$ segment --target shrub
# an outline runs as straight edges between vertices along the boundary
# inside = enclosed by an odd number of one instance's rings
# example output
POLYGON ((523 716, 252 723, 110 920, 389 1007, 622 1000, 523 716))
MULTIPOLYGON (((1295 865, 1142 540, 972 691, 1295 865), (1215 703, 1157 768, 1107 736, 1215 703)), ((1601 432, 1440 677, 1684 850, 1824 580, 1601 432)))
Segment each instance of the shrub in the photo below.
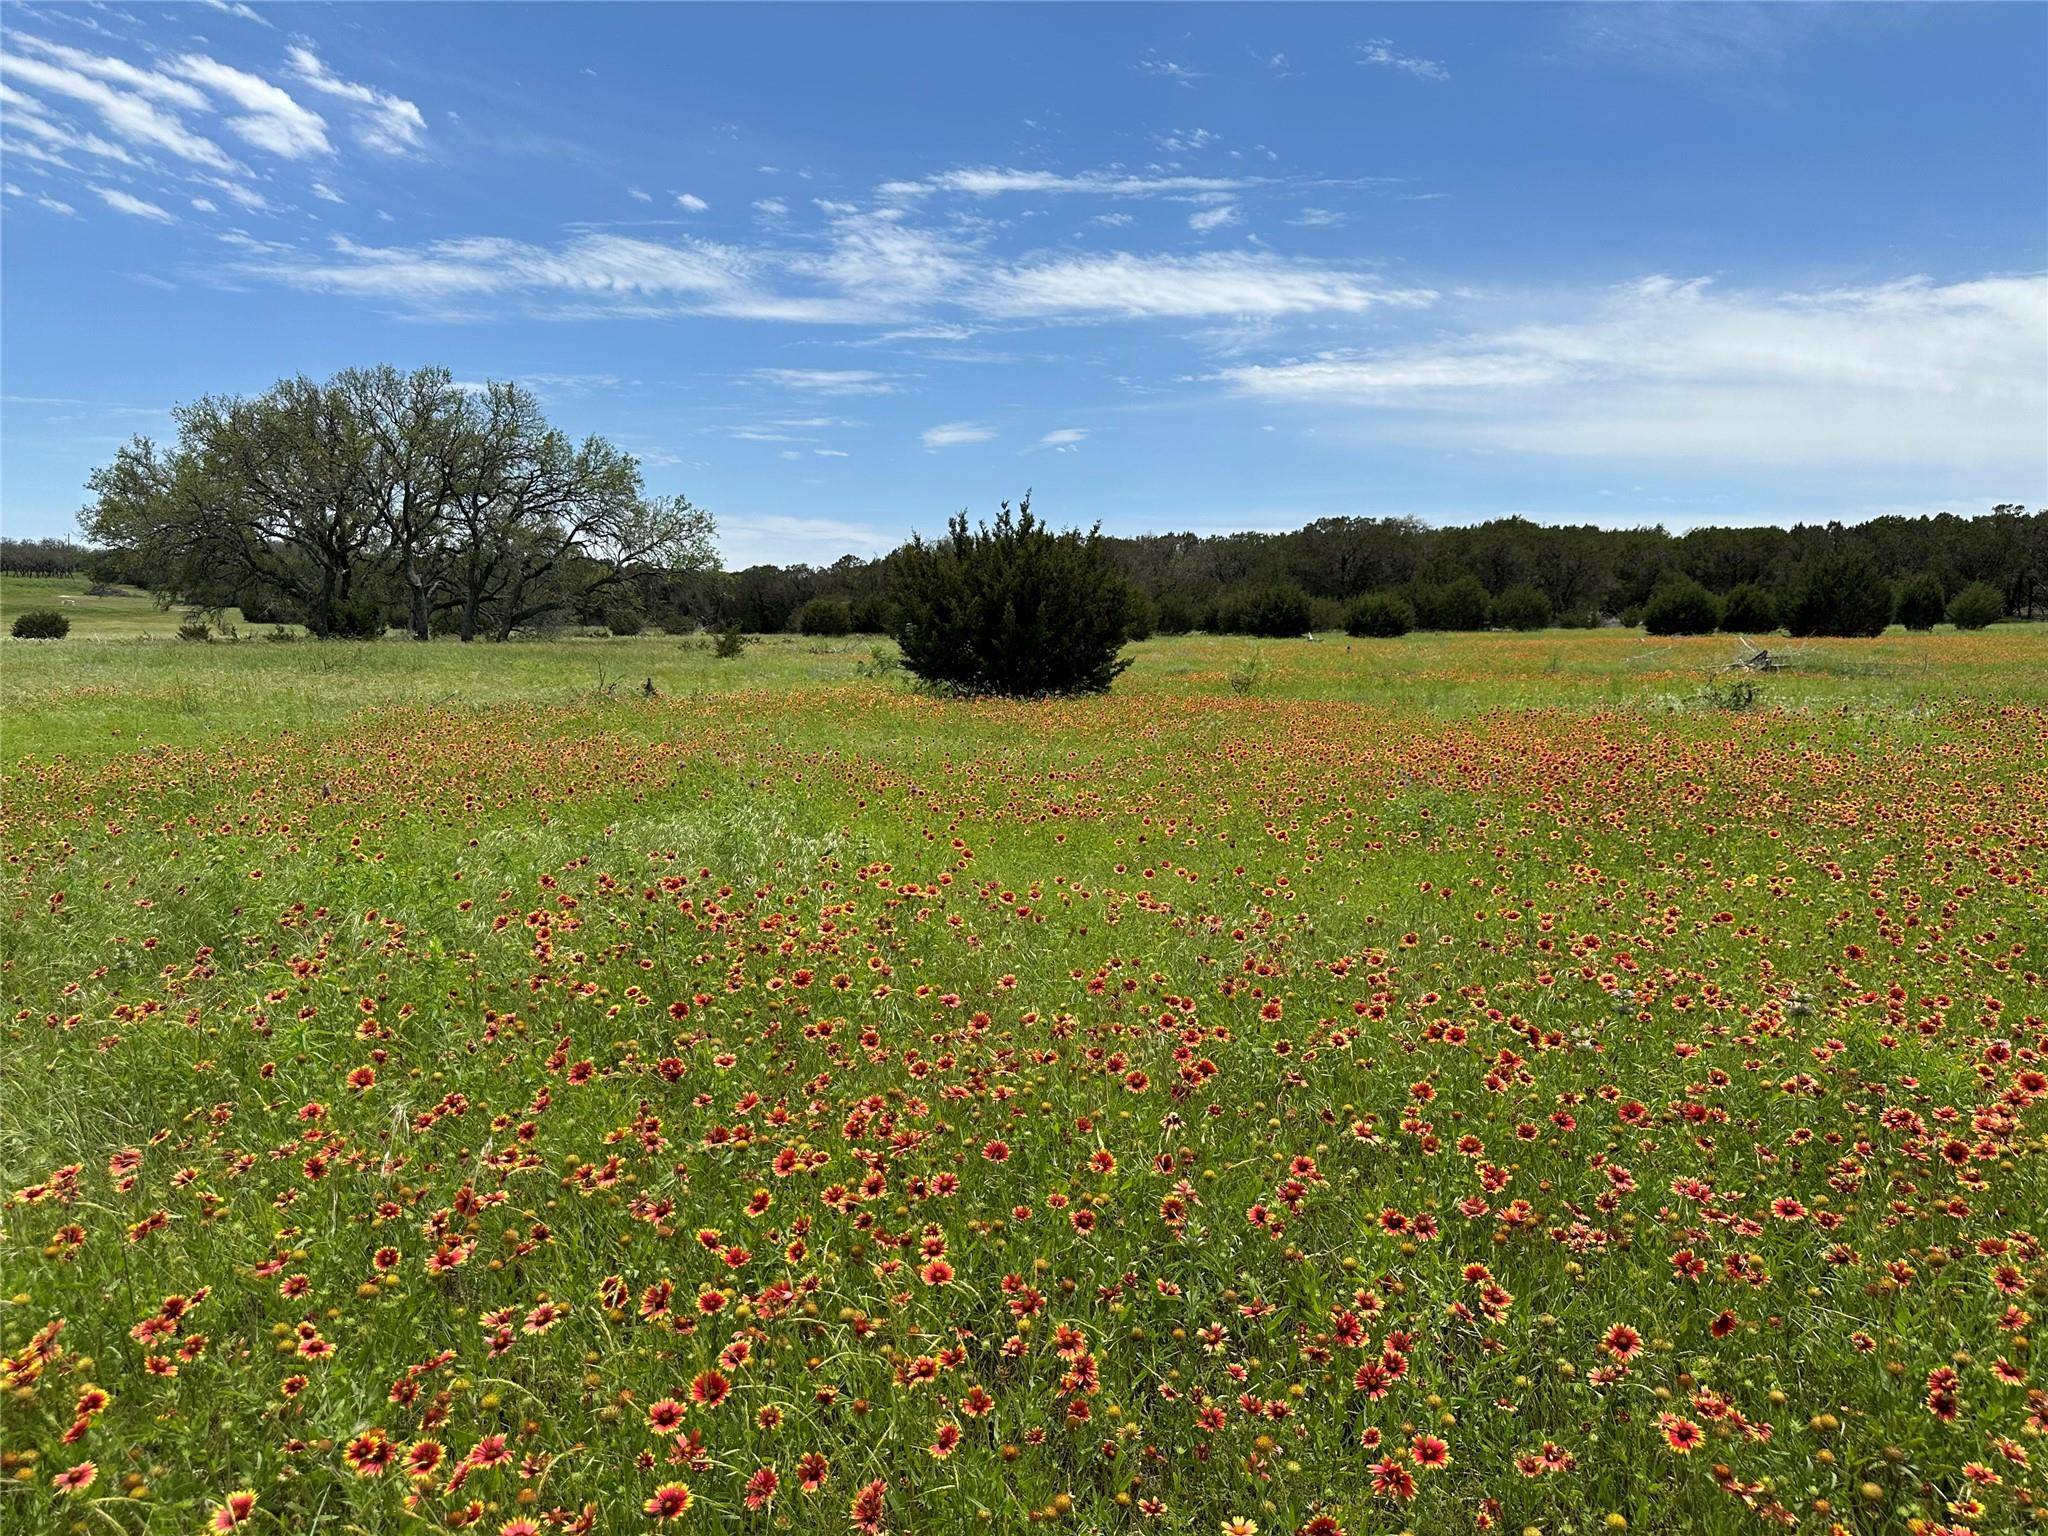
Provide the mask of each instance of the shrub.
POLYGON ((962 693, 1029 697, 1105 691, 1128 663, 1118 657, 1128 633, 1132 591, 1114 569, 1098 528, 1054 534, 1034 516, 1027 493, 1014 513, 1006 500, 994 521, 971 530, 964 511, 952 518, 947 536, 932 544, 916 538, 895 557, 896 636, 907 667, 928 685, 962 693))
POLYGON ((1156 626, 1156 609, 1151 599, 1143 591, 1133 588, 1131 594, 1131 602, 1127 617, 1126 638, 1132 641, 1140 641, 1151 638, 1156 626))
POLYGON ((1719 627, 1723 632, 1743 634, 1772 632, 1779 626, 1778 605, 1769 591, 1753 583, 1744 583, 1732 588, 1724 599, 1719 627))
POLYGON ((1492 604, 1483 586, 1476 577, 1466 574, 1447 584, 1418 583, 1413 589, 1412 600, 1417 616, 1417 626, 1425 630, 1468 631, 1484 629, 1487 625, 1492 604))
POLYGON ((1689 576, 1677 575, 1662 581, 1651 594, 1642 611, 1642 624, 1650 635, 1684 635, 1709 633, 1718 627, 1722 619, 1723 605, 1710 591, 1689 576))
POLYGON ((1218 620, 1224 632, 1271 638, 1298 637, 1310 631, 1313 623, 1312 607, 1307 595, 1291 584, 1277 583, 1227 594, 1221 601, 1218 620))
POLYGON ((194 618, 181 623, 175 634, 180 641, 191 643, 209 643, 213 637, 211 626, 205 620, 194 618))
POLYGON ((866 635, 881 635, 889 633, 893 627, 892 611, 885 597, 878 593, 860 599, 851 606, 851 632, 866 635))
POLYGON ((1227 684, 1233 694, 1239 697, 1249 697, 1256 693, 1265 677, 1267 669, 1264 657, 1257 647, 1248 647, 1226 675, 1227 684))
POLYGON ((874 645, 871 649, 867 660, 855 663, 855 674, 864 677, 886 678, 892 676, 903 667, 900 655, 882 645, 874 645))
POLYGON ((1390 592, 1368 593, 1354 601, 1347 613, 1344 627, 1350 635, 1358 637, 1390 638, 1407 634, 1415 627, 1416 615, 1413 606, 1400 595, 1390 592))
POLYGON ((1795 637, 1818 636, 1865 637, 1879 635, 1892 619, 1893 595, 1891 584, 1871 552, 1862 544, 1852 544, 1812 560, 1796 576, 1785 618, 1787 630, 1795 637))
POLYGON ((737 621, 731 621, 716 632, 713 644, 714 655, 720 659, 737 659, 749 643, 749 638, 737 621))
POLYGON ((294 606, 278 598, 275 594, 259 590, 239 594, 238 604, 244 621, 253 624, 282 624, 299 622, 302 616, 294 606))
POLYGON ((1537 587, 1524 583, 1511 586, 1492 602, 1491 620, 1501 627, 1524 631, 1544 628, 1550 624, 1553 610, 1549 597, 1537 587))
POLYGON ((1950 623, 1963 630, 1980 630, 2004 617, 2004 599, 1998 589, 1984 582, 1974 582, 1960 590, 1947 606, 1946 615, 1950 623))
POLYGON ((1184 635, 1196 627, 1197 615, 1192 605, 1183 597, 1176 594, 1163 597, 1155 607, 1154 628, 1157 633, 1167 635, 1184 635))
POLYGON ((1699 708, 1729 712, 1743 712, 1757 707, 1762 699, 1762 688, 1754 678, 1741 677, 1724 680, 1710 678, 1693 698, 1699 708))
POLYGON ((384 615, 379 604, 370 598, 358 597, 333 604, 331 626, 322 638, 365 639, 382 639, 386 627, 384 615))
POLYGON ((853 629, 853 612, 850 604, 840 597, 814 597, 799 608, 796 618, 798 631, 807 636, 834 637, 848 635, 853 629))
POLYGON ((1939 578, 1929 572, 1922 572, 1903 583, 1896 605, 1898 621, 1909 631, 1929 631, 1944 618, 1946 599, 1939 578))
POLYGON ((27 610, 16 617, 11 630, 13 637, 19 639, 62 639, 68 635, 70 624, 68 617, 56 610, 27 610))
POLYGON ((600 600, 599 619, 613 636, 630 637, 642 633, 648 625, 650 616, 642 590, 631 582, 598 588, 597 596, 600 600))

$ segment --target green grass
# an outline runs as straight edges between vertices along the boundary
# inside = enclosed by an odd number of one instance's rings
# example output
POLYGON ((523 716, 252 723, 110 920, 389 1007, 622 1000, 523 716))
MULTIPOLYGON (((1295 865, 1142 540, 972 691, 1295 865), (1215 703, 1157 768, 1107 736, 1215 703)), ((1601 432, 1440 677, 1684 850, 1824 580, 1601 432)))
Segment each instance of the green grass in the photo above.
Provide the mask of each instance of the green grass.
MULTIPOLYGON (((718 660, 703 637, 580 638, 487 645, 243 640, 208 644, 90 646, 0 639, 0 707, 14 736, 40 753, 94 756, 152 745, 196 745, 227 731, 255 736, 336 729, 357 713, 403 705, 464 708, 521 703, 576 709, 608 696, 630 701, 651 683, 660 697, 690 699, 745 690, 792 690, 862 684, 894 647, 869 637, 818 639, 780 635, 756 638, 739 661, 718 660)), ((1336 633, 1313 642, 1201 636, 1156 639, 1128 648, 1134 664, 1118 683, 1118 694, 1229 696, 1228 675, 1247 655, 1263 660, 1258 698, 1354 702, 1454 718, 1500 709, 1640 710, 1653 713, 1684 709, 1740 649, 1726 636, 1660 640, 1625 630, 1557 630, 1518 635, 1414 635, 1391 641, 1354 640, 1336 633)), ((1975 634, 1891 635, 1875 640, 1778 641, 1789 667, 1758 678, 1765 705, 1798 710, 1921 708, 1954 700, 2048 700, 2048 627, 2009 625, 1975 634)))
MULTIPOLYGON (((89 589, 94 585, 86 576, 37 576, 0 573, 0 635, 8 635, 16 617, 24 611, 46 609, 61 612, 71 620, 70 640, 175 639, 185 614, 179 608, 159 608, 152 596, 138 588, 118 587, 109 595, 94 596, 89 589)), ((230 608, 221 621, 245 637, 298 632, 298 626, 248 624, 237 609, 230 608)))
POLYGON ((0 1520, 11 1530, 194 1531, 241 1488, 260 1526, 322 1533, 590 1518, 596 1530, 849 1530, 855 1495, 878 1481, 888 1530, 1263 1531, 1666 1531, 2019 1529, 2041 1505, 2041 1416, 2030 1320, 2048 1306, 2044 934, 2048 895, 2048 636, 2008 628, 1800 644, 1743 711, 1706 697, 1734 646, 1613 631, 1264 643, 1256 693, 1229 690, 1250 641, 1147 641, 1111 696, 1040 704, 944 702, 914 694, 865 641, 762 640, 733 662, 669 637, 504 645, 0 642, 8 875, 0 1109, 0 1354, 9 1357, 0 1520), (353 1468, 377 1446, 442 1448, 431 1478, 353 1468), (675 1482, 695 1507, 663 1526, 642 1505, 675 1482), (673 1432, 648 1426, 664 1397, 689 1404, 673 1432), (761 1467, 780 1480, 764 1508, 746 1502, 761 1467), (88 1384, 112 1400, 73 1429, 88 1384))

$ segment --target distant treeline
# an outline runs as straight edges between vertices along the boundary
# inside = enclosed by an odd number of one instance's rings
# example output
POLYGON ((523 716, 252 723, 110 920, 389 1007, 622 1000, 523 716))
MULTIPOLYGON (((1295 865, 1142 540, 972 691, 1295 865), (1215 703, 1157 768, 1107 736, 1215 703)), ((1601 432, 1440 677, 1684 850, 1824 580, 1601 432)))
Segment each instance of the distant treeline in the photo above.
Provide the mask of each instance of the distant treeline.
MULTIPOLYGON (((1414 609, 1418 628, 1446 629, 1636 622, 1657 589, 1688 577, 1719 598, 1737 590, 1763 599, 1762 614, 1789 613, 1815 577, 1868 572, 1900 593, 1929 577, 1946 599, 1981 581, 2002 593, 2006 617, 2033 618, 2048 608, 2048 513, 2003 504, 1985 515, 1888 516, 1852 525, 1697 529, 1686 533, 1543 525, 1515 517, 1466 526, 1429 527, 1414 519, 1326 518, 1288 533, 1158 534, 1104 539, 1118 570, 1143 596, 1140 629, 1280 634, 1342 628, 1355 600, 1371 593, 1396 593, 1414 609)), ((888 629, 893 554, 872 561, 845 557, 829 566, 763 566, 641 583, 646 619, 672 627, 735 625, 757 633, 810 627, 880 633, 888 629)))
MULTIPOLYGON (((1414 519, 1326 518, 1288 533, 1164 534, 1104 538, 1117 569, 1139 591, 1138 630, 1285 634, 1342 627, 1360 596, 1388 593, 1406 601, 1420 628, 1457 629, 1636 622, 1658 589, 1688 578, 1757 622, 1790 612, 1805 582, 1846 562, 1906 595, 1938 588, 1943 601, 1979 582, 1999 592, 2007 618, 2040 618, 2048 608, 2048 513, 2004 504, 1983 515, 1887 516, 1851 525, 1627 530, 1541 525, 1519 517, 1434 529, 1414 519)), ((894 553, 871 561, 848 556, 830 564, 668 571, 643 568, 598 590, 576 592, 550 611, 532 616, 538 625, 606 625, 621 633, 654 626, 677 632, 734 626, 751 632, 884 633, 890 629, 894 553)), ((28 574, 80 573, 100 582, 155 588, 160 576, 135 549, 100 549, 60 539, 0 539, 0 571, 28 574)), ((207 600, 271 618, 292 617, 274 590, 210 591, 207 600)), ((403 592, 387 596, 391 624, 404 627, 403 592)))
POLYGON ((0 574, 45 576, 84 575, 110 581, 116 579, 108 574, 123 564, 120 552, 98 549, 70 540, 54 538, 25 539, 0 537, 0 574))

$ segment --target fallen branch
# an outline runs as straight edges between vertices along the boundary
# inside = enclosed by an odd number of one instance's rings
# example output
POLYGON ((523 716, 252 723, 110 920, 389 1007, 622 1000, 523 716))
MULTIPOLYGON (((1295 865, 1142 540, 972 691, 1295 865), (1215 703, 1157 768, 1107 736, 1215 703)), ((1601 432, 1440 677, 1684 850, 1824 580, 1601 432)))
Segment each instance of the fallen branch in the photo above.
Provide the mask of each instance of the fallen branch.
POLYGON ((1768 649, 1755 646, 1744 637, 1737 636, 1742 645, 1749 647, 1748 655, 1739 655, 1729 666, 1729 670, 1744 670, 1770 672, 1781 670, 1784 665, 1783 659, 1768 649))

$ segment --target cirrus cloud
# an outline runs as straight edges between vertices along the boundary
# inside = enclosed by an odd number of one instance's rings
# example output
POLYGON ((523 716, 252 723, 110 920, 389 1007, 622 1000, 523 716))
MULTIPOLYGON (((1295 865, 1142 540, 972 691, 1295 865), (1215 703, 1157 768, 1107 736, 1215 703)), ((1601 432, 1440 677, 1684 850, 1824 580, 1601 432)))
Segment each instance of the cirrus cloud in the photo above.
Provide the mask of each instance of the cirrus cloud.
POLYGON ((332 153, 323 120, 281 88, 253 74, 228 66, 202 54, 180 57, 175 66, 179 74, 198 83, 242 109, 242 114, 228 119, 227 127, 253 146, 286 159, 332 153))
POLYGON ((1436 296, 1428 289, 1381 290, 1346 269, 1262 254, 1146 257, 1121 252, 1103 256, 1065 257, 1033 261, 995 273, 971 302, 990 313, 1009 317, 1106 316, 1130 319, 1250 315, 1273 316, 1316 312, 1359 313, 1378 305, 1413 307, 1429 304, 1436 296))
POLYGON ((346 80, 330 71, 311 46, 297 43, 287 50, 287 67, 315 92, 349 103, 354 109, 354 131, 359 142, 376 152, 396 156, 416 154, 424 145, 425 119, 413 102, 370 86, 346 80))
POLYGON ((898 387, 888 376, 871 370, 841 370, 782 368, 755 369, 754 377, 764 382, 808 393, 826 396, 880 395, 894 393, 898 387))
POLYGON ((174 222, 173 216, 162 207, 118 189, 95 186, 90 189, 109 207, 128 215, 164 223, 174 222))
POLYGON ((935 450, 949 447, 972 445, 993 440, 998 434, 994 428, 975 422, 956 422, 936 425, 923 431, 919 437, 926 448, 935 450))
POLYGON ((1277 363, 1238 366, 1213 376, 1244 396, 1340 411, 1360 424, 1401 434, 1529 453, 1639 459, 1695 459, 1760 465, 1931 462, 2048 470, 2040 423, 2048 417, 2048 277, 2028 274, 1941 284, 1917 277, 1876 286, 1767 293, 1722 292, 1708 280, 1654 276, 1587 301, 1563 301, 1568 316, 1487 329, 1422 346, 1328 353, 1277 363))

